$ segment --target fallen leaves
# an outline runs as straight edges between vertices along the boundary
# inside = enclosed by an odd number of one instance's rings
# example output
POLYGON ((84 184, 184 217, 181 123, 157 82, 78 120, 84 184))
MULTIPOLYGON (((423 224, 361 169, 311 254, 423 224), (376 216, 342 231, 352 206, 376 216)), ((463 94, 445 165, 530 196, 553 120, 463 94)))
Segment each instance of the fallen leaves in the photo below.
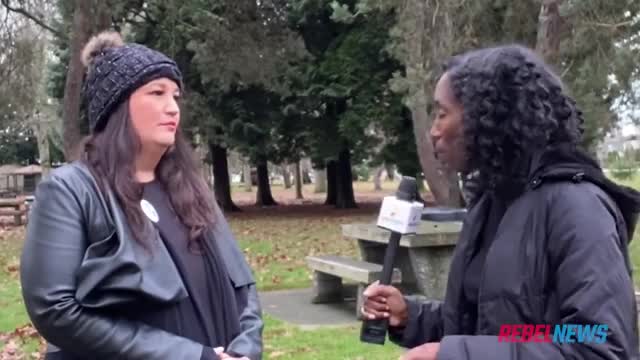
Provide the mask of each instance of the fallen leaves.
POLYGON ((12 278, 17 278, 19 271, 19 258, 22 247, 25 231, 24 227, 6 228, 0 227, 0 272, 5 272, 12 278))
POLYGON ((4 344, 0 352, 0 360, 14 360, 37 359, 42 359, 46 346, 46 342, 39 335, 37 331, 33 326, 29 324, 17 328, 12 332, 0 334, 0 343, 4 344), (32 352, 28 354, 24 353, 24 347, 30 340, 34 340, 38 342, 38 352, 32 352))
POLYGON ((283 206, 264 210, 250 209, 243 212, 230 214, 228 218, 233 232, 240 243, 246 259, 255 274, 260 290, 272 290, 305 286, 310 285, 309 273, 305 259, 308 255, 327 254, 337 254, 347 256, 357 256, 358 250, 357 242, 344 239, 341 232, 341 224, 368 221, 375 217, 377 206, 365 206, 354 211, 338 211, 330 207, 318 205, 308 206, 283 206))
MULTIPOLYGON (((14 360, 41 359, 46 347, 46 343, 39 335, 32 324, 15 327, 14 331, 0 333, 0 360, 14 360)), ((25 227, 5 227, 0 225, 0 273, 5 276, 2 278, 3 284, 10 287, 16 280, 19 275, 20 264, 19 259, 20 253, 25 235, 25 227)), ((16 296, 15 300, 2 299, 5 301, 15 301, 22 298, 16 296)), ((2 303, 1 306, 9 306, 14 304, 2 303)), ((14 297, 9 297, 9 299, 14 299, 14 297)))
POLYGON ((268 358, 272 359, 285 357, 289 359, 294 358, 296 354, 313 352, 314 350, 308 347, 300 347, 298 348, 290 349, 289 351, 277 350, 273 351, 268 354, 268 358))
POLYGON ((17 278, 19 275, 19 270, 20 266, 19 259, 17 258, 12 258, 8 263, 5 268, 6 272, 13 278, 17 278))
POLYGON ((275 351, 269 354, 269 358, 276 358, 281 357, 287 354, 286 352, 282 351, 275 351))
POLYGON ((0 360, 20 359, 23 357, 20 355, 18 355, 19 350, 19 346, 16 344, 15 340, 11 339, 5 345, 2 351, 2 353, 0 353, 0 360))
POLYGON ((25 325, 14 330, 13 334, 18 337, 23 338, 37 338, 40 336, 39 335, 36 329, 31 325, 25 325))

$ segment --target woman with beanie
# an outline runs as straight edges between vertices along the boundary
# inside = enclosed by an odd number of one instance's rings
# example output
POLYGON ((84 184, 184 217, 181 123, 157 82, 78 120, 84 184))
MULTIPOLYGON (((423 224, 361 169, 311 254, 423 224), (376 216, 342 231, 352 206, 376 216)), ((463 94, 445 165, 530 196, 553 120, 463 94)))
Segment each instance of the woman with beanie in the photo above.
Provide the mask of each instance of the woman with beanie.
POLYGON ((91 133, 85 146, 82 159, 55 170, 38 185, 21 260, 21 278, 24 301, 33 325, 48 342, 46 359, 169 359, 261 359, 263 326, 259 301, 251 271, 209 189, 200 175, 191 150, 180 128, 180 97, 183 89, 182 76, 174 61, 161 53, 138 44, 124 44, 118 33, 106 32, 92 38, 83 51, 83 60, 88 69, 83 91, 91 133))

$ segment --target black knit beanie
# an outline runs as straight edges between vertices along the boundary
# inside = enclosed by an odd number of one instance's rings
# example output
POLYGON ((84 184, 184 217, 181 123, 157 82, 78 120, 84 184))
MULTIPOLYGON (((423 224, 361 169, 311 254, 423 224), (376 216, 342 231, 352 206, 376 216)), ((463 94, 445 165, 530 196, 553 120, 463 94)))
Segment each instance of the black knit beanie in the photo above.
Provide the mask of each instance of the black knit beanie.
POLYGON ((164 54, 139 44, 125 44, 119 34, 115 32, 103 32, 93 37, 86 45, 82 53, 82 62, 88 69, 82 91, 87 109, 87 115, 91 132, 99 131, 104 128, 113 110, 133 92, 138 88, 153 80, 165 77, 173 80, 182 88, 182 75, 175 62, 164 54))

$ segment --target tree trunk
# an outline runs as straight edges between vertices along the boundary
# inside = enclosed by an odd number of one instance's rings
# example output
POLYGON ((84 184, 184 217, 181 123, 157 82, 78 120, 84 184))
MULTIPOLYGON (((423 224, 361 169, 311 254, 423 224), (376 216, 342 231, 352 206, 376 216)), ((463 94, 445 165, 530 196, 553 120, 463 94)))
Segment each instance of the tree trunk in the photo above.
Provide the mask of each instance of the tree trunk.
POLYGON ((93 25, 92 31, 95 33, 111 28, 112 22, 112 7, 113 5, 111 0, 93 0, 88 2, 93 3, 93 8, 95 12, 95 22, 93 25))
POLYGON ((39 41, 34 44, 34 57, 32 60, 29 83, 33 84, 33 94, 35 101, 35 105, 29 122, 36 138, 38 153, 38 157, 42 172, 41 176, 44 178, 48 176, 51 166, 51 162, 49 136, 54 116, 54 111, 50 111, 50 108, 46 104, 47 87, 45 82, 48 61, 46 55, 46 46, 43 41, 39 41))
POLYGON ((199 132, 196 131, 194 137, 193 142, 194 154, 197 160, 197 164, 199 167, 201 174, 206 181, 209 186, 211 183, 209 177, 210 171, 207 165, 207 161, 206 160, 208 156, 206 143, 202 141, 202 138, 199 132))
POLYGON ((354 195, 353 186, 353 177, 350 158, 350 152, 348 146, 340 152, 337 165, 337 185, 336 202, 335 206, 340 209, 357 208, 354 195))
POLYGON ((227 149, 216 144, 210 143, 209 145, 210 153, 212 157, 214 178, 214 190, 217 201, 221 208, 225 211, 241 211, 233 202, 231 195, 231 186, 228 168, 227 153, 227 149))
POLYGON ((258 188, 256 201, 256 205, 261 206, 273 206, 278 205, 274 199, 273 199, 270 187, 269 178, 268 165, 266 160, 261 160, 257 165, 257 176, 258 182, 257 184, 258 188))
POLYGON ((327 191, 327 195, 325 203, 327 205, 336 205, 337 195, 337 162, 333 160, 327 162, 326 171, 327 191))
POLYGON ((49 140, 49 119, 42 119, 40 115, 36 115, 34 119, 35 119, 36 123, 33 127, 36 137, 37 141, 40 164, 42 171, 41 177, 44 178, 49 174, 51 167, 50 147, 49 140))
POLYGON ((451 182, 452 175, 444 173, 440 168, 440 164, 435 157, 433 145, 429 139, 428 135, 432 122, 427 110, 429 107, 428 100, 437 80, 436 76, 440 74, 439 67, 442 60, 453 53, 456 39, 452 22, 450 17, 452 13, 451 3, 437 0, 414 0, 408 2, 400 18, 408 18, 405 42, 408 50, 406 60, 407 72, 412 77, 408 79, 411 86, 408 104, 412 114, 412 120, 419 159, 427 184, 437 203, 441 205, 462 206, 458 200, 462 197, 457 195, 455 189, 457 182, 451 182))
POLYGON ((307 168, 303 169, 301 169, 301 173, 303 182, 303 184, 311 184, 312 182, 310 175, 310 170, 307 168))
POLYGON ((326 191, 327 187, 327 177, 326 170, 324 169, 316 169, 315 171, 314 169, 315 175, 315 186, 314 193, 321 193, 326 191))
POLYGON ((302 189, 302 185, 301 166, 300 161, 295 162, 295 179, 296 195, 296 199, 301 200, 299 199, 303 199, 302 189))
POLYGON ((415 176, 417 185, 418 187, 418 191, 421 193, 425 191, 426 189, 424 184, 425 180, 421 173, 417 173, 415 176))
POLYGON ((395 166, 391 164, 385 164, 384 168, 385 168, 387 175, 387 180, 390 181, 394 181, 395 179, 395 166))
POLYGON ((243 176, 244 188, 246 192, 251 192, 252 190, 251 170, 251 166, 249 162, 245 159, 245 161, 243 164, 243 176))
POLYGON ((374 191, 381 191, 382 189, 381 182, 382 174, 384 170, 384 166, 380 166, 375 169, 375 174, 373 178, 374 186, 374 191))
POLYGON ((282 174, 284 182, 284 185, 285 189, 290 189, 292 186, 291 180, 290 176, 289 165, 286 164, 281 166, 282 174))
POLYGON ((69 49, 71 55, 66 76, 63 103, 63 136, 65 157, 68 162, 78 159, 82 152, 81 146, 82 134, 80 120, 81 88, 85 70, 81 60, 81 52, 92 34, 106 29, 110 26, 111 18, 109 6, 103 1, 76 0, 75 5, 69 49))
POLYGON ((81 89, 84 69, 81 60, 81 52, 84 46, 90 37, 90 8, 91 4, 85 0, 76 0, 73 18, 73 29, 71 33, 69 50, 71 54, 67 72, 66 79, 63 102, 63 114, 64 148, 65 158, 69 162, 77 159, 80 154, 80 150, 78 146, 82 138, 79 116, 81 97, 81 89))
MULTIPOLYGON (((207 160, 204 165, 204 168, 206 173, 206 177, 207 185, 211 188, 213 189, 214 181, 213 168, 213 164, 211 163, 207 160)), ((209 155, 207 150, 207 159, 211 159, 210 153, 209 155)))
POLYGON ((564 25, 564 21, 559 12, 559 8, 564 0, 543 0, 541 6, 538 21, 538 25, 536 45, 536 50, 545 60, 551 64, 558 65, 558 58, 564 25))
POLYGON ((449 190, 448 197, 449 195, 449 205, 459 207, 465 207, 465 201, 462 190, 460 184, 460 177, 456 172, 451 172, 447 174, 448 178, 449 190))
MULTIPOLYGON (((206 177, 207 185, 211 188, 213 188, 214 181, 213 170, 213 166, 212 164, 207 162, 204 166, 206 173, 206 177)), ((208 153, 207 156, 209 156, 208 153)))

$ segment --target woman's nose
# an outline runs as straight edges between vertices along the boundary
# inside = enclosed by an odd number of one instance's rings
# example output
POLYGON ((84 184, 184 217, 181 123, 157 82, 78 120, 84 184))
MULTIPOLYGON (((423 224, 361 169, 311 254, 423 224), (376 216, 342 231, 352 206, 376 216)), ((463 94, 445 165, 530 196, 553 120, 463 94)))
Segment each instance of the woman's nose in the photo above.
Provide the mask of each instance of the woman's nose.
POLYGON ((430 136, 432 142, 435 144, 435 143, 441 136, 441 132, 437 122, 434 122, 429 132, 429 136, 430 136))
POLYGON ((172 97, 167 103, 165 107, 165 111, 168 115, 172 116, 176 116, 179 112, 180 111, 179 106, 176 100, 172 97))

